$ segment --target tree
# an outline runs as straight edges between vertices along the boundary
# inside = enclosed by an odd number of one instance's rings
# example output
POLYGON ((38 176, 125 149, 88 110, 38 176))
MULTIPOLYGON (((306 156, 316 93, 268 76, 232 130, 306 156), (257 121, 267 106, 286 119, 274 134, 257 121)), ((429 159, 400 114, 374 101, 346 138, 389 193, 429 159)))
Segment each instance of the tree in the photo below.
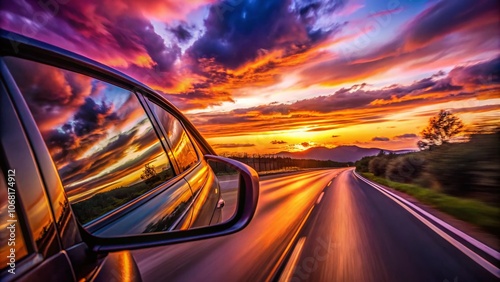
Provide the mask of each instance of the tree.
POLYGON ((451 138, 462 132, 464 129, 464 125, 460 118, 448 111, 441 110, 437 115, 429 119, 429 122, 427 126, 421 133, 423 140, 419 140, 417 144, 421 150, 444 144, 449 142, 451 138))
POLYGON ((152 180, 156 178, 157 174, 154 165, 150 165, 149 163, 147 164, 145 164, 143 172, 141 176, 141 180, 142 179, 147 183, 152 180))
POLYGON ((382 156, 377 156, 370 161, 368 165, 369 171, 370 172, 374 174, 376 176, 384 176, 386 172, 386 168, 389 161, 390 160, 386 157, 382 156))

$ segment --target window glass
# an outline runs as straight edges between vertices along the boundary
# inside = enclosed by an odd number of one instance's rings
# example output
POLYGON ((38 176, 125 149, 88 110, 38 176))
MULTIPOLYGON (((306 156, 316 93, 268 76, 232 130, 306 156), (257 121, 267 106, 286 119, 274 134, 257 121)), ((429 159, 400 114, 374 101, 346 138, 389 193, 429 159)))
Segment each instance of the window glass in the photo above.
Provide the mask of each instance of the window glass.
POLYGON ((172 152, 181 172, 185 171, 198 161, 197 155, 193 145, 182 125, 173 115, 169 113, 161 107, 151 102, 150 104, 152 110, 157 117, 164 128, 166 132, 167 138, 171 147, 172 152))
POLYGON ((72 207, 81 223, 86 223, 134 199, 174 176, 172 167, 158 138, 136 95, 129 91, 84 75, 29 61, 8 57, 7 64, 30 109, 55 164, 72 207))

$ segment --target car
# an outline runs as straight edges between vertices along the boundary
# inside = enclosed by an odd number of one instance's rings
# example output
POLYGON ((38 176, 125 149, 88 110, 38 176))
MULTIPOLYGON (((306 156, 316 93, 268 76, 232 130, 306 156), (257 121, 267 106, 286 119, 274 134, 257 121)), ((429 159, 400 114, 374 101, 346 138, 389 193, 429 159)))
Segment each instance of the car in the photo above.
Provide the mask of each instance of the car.
POLYGON ((259 179, 256 171, 244 164, 231 159, 219 157, 195 127, 175 106, 149 87, 110 67, 60 48, 8 31, 0 30, 0 123, 0 199, 1 235, 0 256, 2 281, 82 281, 141 281, 141 275, 129 250, 197 240, 235 233, 249 224, 255 212, 259 194, 259 179), (234 199, 230 204, 223 198, 234 199))

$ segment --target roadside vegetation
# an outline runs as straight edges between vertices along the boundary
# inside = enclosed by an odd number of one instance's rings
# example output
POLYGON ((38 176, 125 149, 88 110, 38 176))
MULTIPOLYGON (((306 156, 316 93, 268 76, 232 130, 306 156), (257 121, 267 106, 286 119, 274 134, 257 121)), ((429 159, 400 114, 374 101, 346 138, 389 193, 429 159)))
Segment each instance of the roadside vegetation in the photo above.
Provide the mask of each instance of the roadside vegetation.
POLYGON ((500 230, 500 223, 499 218, 500 212, 500 208, 494 206, 475 199, 462 198, 453 196, 414 184, 408 184, 392 181, 384 177, 377 177, 372 173, 366 172, 361 174, 366 178, 386 186, 405 193, 413 197, 422 203, 429 205, 456 218, 473 224, 492 234, 499 234, 500 230))
POLYGON ((238 154, 223 154, 224 157, 231 158, 248 165, 257 171, 261 175, 279 172, 295 171, 297 170, 311 168, 337 168, 353 166, 353 162, 338 162, 330 160, 299 159, 293 159, 289 157, 282 157, 271 155, 260 155, 238 154))
POLYGON ((142 181, 128 186, 123 186, 104 192, 98 193, 89 198, 72 204, 72 208, 77 218, 81 224, 87 223, 94 219, 127 203, 134 199, 139 197, 168 179, 174 176, 170 169, 157 173, 154 165, 146 164, 141 177, 142 181))
POLYGON ((454 136, 462 132, 464 126, 459 118, 448 112, 442 110, 437 116, 430 119, 428 127, 423 130, 421 134, 423 138, 418 144, 421 151, 401 155, 380 153, 376 156, 363 158, 355 163, 356 170, 369 179, 412 196, 421 202, 432 206, 459 219, 472 223, 493 234, 500 234, 500 208, 498 204, 500 200, 500 133, 498 129, 487 132, 477 132, 470 134, 459 142, 451 142, 454 136))

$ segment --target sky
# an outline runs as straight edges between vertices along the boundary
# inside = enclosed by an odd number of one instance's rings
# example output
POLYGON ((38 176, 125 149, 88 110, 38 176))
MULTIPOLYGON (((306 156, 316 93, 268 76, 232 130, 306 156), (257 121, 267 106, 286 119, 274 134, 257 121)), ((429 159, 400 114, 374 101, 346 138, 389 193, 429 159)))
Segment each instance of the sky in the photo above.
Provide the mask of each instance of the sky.
POLYGON ((218 153, 244 152, 252 154, 265 154, 283 151, 300 151, 316 146, 333 147, 341 145, 354 145, 387 149, 417 149, 418 136, 430 117, 445 109, 457 114, 467 125, 500 124, 500 2, 493 0, 436 1, 412 0, 368 1, 266 0, 196 0, 192 1, 74 0, 24 1, 0 3, 0 27, 73 51, 115 68, 145 83, 163 95, 187 115, 218 153))

